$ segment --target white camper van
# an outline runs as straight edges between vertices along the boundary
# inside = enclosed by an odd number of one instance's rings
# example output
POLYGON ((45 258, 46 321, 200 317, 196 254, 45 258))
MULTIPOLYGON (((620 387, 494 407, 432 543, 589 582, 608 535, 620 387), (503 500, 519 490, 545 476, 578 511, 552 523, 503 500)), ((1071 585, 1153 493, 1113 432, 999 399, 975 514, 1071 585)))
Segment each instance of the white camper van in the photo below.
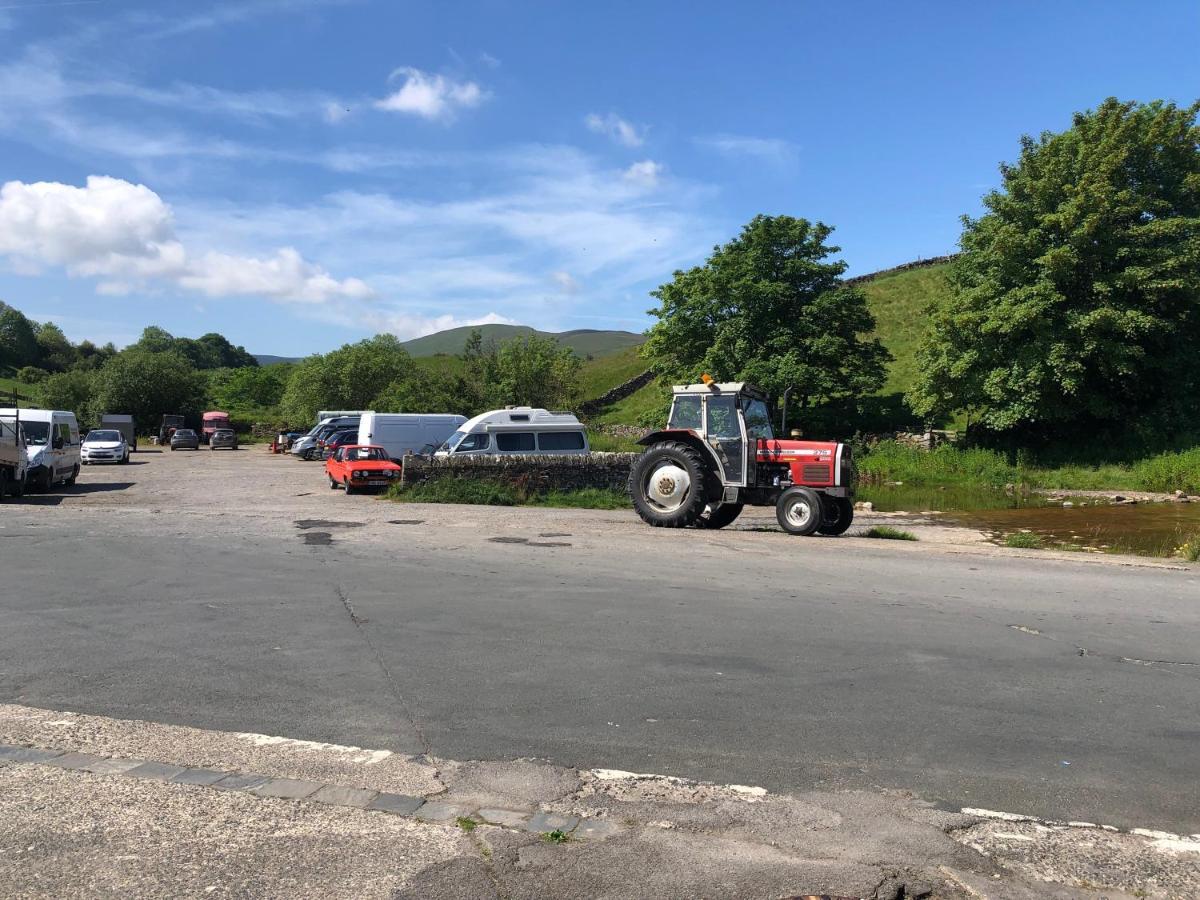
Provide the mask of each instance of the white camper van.
POLYGON ((484 413, 466 422, 434 454, 439 457, 472 454, 533 454, 578 455, 590 452, 585 426, 572 414, 527 407, 518 407, 484 413))
POLYGON ((453 414, 393 414, 366 412, 362 416, 359 426, 358 444, 381 446, 393 460, 399 461, 407 453, 419 453, 428 446, 435 448, 439 446, 467 420, 465 416, 453 414))
MULTIPOLYGON (((47 490, 56 482, 74 483, 79 474, 81 461, 79 429, 75 414, 68 411, 33 409, 19 409, 19 416, 27 448, 27 484, 47 490)), ((14 418, 18 411, 12 408, 0 409, 0 418, 14 418)))

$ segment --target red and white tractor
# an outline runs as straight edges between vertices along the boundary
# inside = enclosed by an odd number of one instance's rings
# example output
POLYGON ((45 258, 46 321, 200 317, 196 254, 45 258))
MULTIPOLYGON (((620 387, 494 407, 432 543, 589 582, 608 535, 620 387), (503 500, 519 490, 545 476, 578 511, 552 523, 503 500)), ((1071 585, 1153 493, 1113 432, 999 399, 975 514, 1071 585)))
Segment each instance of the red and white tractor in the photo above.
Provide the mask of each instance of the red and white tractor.
POLYGON ((641 518, 652 526, 722 528, 735 520, 745 505, 775 505, 780 526, 791 534, 843 534, 853 521, 853 470, 851 448, 843 443, 776 439, 766 394, 745 383, 716 383, 705 377, 705 383, 675 387, 667 428, 647 435, 638 442, 647 448, 632 467, 629 484, 632 501, 641 518))

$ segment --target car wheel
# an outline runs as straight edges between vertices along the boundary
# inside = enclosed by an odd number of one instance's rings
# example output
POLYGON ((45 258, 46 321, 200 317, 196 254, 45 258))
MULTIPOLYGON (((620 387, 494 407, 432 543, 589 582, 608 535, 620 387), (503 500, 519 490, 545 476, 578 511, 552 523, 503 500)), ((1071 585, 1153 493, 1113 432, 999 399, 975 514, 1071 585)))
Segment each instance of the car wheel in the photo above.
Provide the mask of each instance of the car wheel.
POLYGON ((354 493, 355 489, 352 485, 349 479, 344 480, 344 490, 347 495, 354 493))
POLYGON ((77 465, 73 467, 72 474, 65 480, 65 484, 69 485, 74 485, 76 482, 81 468, 77 465))
POLYGON ((331 490, 335 490, 339 486, 337 481, 331 476, 329 476, 329 486, 331 490))

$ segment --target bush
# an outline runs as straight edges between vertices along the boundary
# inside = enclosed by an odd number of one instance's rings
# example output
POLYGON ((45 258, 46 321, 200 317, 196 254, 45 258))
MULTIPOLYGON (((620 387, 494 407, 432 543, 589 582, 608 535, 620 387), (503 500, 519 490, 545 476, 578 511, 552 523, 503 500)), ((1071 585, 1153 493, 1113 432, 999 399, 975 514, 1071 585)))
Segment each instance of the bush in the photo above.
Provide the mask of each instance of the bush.
POLYGON ((1041 536, 1035 533, 1029 532, 1015 532, 1005 536, 1004 542, 1005 546, 1012 548, 1031 549, 1043 549, 1043 541, 1041 536))
POLYGON ((909 541, 918 541, 917 536, 907 531, 884 525, 873 526, 864 533, 864 537, 879 539, 909 541))
POLYGON ((999 486, 1020 480, 1018 470, 1001 454, 993 450, 942 445, 931 451, 925 451, 893 441, 881 441, 856 462, 861 475, 872 481, 899 481, 914 485, 968 482, 983 485, 999 486))
POLYGON ((1177 549, 1177 554, 1186 560, 1192 562, 1200 561, 1200 533, 1193 535, 1193 536, 1177 549))
POLYGON ((1134 465, 1133 472, 1140 487, 1145 490, 1168 492, 1176 490, 1182 490, 1188 493, 1200 493, 1200 447, 1182 452, 1161 454, 1142 461, 1134 465))

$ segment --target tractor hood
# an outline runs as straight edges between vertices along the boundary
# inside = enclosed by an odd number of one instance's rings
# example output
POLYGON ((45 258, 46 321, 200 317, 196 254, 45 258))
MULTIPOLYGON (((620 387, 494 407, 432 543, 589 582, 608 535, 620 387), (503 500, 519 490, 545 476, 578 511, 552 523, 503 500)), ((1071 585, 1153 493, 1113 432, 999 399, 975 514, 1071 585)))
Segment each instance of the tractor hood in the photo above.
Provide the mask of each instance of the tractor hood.
POLYGON ((840 445, 836 442, 770 439, 758 441, 758 459, 766 461, 784 461, 796 457, 828 458, 832 460, 838 453, 840 445))

